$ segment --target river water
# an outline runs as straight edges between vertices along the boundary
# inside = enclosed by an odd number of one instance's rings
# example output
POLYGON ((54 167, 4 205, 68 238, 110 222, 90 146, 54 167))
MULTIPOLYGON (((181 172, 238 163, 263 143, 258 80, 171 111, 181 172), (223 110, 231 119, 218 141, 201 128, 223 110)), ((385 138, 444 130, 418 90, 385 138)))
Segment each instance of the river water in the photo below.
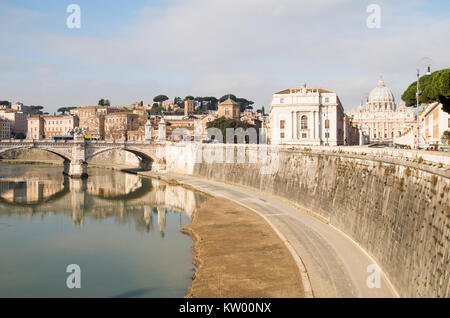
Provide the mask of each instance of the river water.
POLYGON ((207 198, 199 193, 159 181, 117 171, 93 168, 88 170, 89 178, 84 180, 71 179, 62 175, 61 167, 0 164, 0 297, 182 297, 187 294, 194 270, 191 260, 192 239, 178 230, 187 225, 194 210, 207 198), (79 265, 80 275, 75 271, 67 272, 67 267, 72 264, 79 265), (67 280, 80 283, 80 288, 68 288, 67 280))

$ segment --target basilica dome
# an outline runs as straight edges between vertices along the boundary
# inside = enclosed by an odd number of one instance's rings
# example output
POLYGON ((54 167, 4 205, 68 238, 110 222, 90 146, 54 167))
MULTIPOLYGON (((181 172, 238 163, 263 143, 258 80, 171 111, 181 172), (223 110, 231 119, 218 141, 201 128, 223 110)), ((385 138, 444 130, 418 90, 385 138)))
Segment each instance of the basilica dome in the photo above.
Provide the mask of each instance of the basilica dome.
POLYGON ((377 87, 372 90, 368 98, 368 102, 394 102, 394 98, 393 94, 389 88, 385 86, 383 79, 380 76, 377 87))

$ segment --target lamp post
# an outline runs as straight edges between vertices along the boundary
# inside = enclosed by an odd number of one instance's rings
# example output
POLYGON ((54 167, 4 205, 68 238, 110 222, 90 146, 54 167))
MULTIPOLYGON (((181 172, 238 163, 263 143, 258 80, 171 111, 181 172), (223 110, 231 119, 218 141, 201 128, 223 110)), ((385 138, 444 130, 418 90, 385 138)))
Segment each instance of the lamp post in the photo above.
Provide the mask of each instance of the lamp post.
POLYGON ((417 68, 417 83, 416 96, 416 100, 417 118, 417 149, 420 149, 420 128, 419 111, 419 99, 421 94, 419 84, 419 76, 420 78, 419 72, 419 68, 417 68))
POLYGON ((431 58, 427 57, 423 57, 418 63, 417 72, 417 83, 416 98, 417 118, 417 147, 419 150, 420 144, 420 130, 419 109, 419 99, 422 94, 420 90, 419 77, 420 67, 422 67, 426 66, 426 71, 425 75, 431 75, 431 62, 432 62, 431 58))

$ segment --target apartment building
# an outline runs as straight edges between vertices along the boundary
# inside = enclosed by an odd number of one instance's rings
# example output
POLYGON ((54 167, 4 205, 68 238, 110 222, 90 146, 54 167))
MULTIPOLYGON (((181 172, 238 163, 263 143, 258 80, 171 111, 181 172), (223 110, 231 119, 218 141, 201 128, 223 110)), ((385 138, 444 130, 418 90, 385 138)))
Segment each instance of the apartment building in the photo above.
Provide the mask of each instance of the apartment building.
POLYGON ((102 139, 104 139, 105 135, 105 115, 123 111, 119 108, 107 106, 87 106, 85 107, 81 107, 74 109, 70 110, 71 115, 77 115, 79 119, 79 127, 85 130, 87 136, 102 139))
POLYGON ((0 119, 0 139, 10 139, 11 135, 10 133, 11 129, 11 125, 10 125, 9 121, 2 119, 0 119))
POLYGON ((44 120, 41 115, 30 115, 27 120, 27 139, 43 139, 45 138, 44 133, 44 120))
POLYGON ((0 119, 8 121, 10 124, 11 129, 10 129, 12 137, 13 136, 20 133, 24 135, 26 135, 27 131, 27 114, 23 112, 19 112, 8 110, 0 110, 0 119))
POLYGON ((78 116, 74 115, 75 116, 69 115, 61 115, 55 116, 57 115, 51 116, 42 116, 44 123, 44 139, 50 139, 55 136, 63 136, 68 135, 70 130, 74 128, 79 126, 79 120, 78 116))
POLYGON ((104 140, 122 140, 127 138, 127 133, 133 131, 137 131, 139 128, 139 115, 129 112, 117 112, 104 115, 104 140))

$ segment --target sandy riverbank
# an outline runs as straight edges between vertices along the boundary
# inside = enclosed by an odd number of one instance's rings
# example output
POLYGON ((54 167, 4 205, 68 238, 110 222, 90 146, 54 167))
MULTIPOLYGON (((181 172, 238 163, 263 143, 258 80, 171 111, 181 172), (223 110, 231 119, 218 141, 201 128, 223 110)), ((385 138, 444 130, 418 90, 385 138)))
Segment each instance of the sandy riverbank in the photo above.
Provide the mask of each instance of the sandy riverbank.
POLYGON ((194 263, 197 267, 188 297, 303 297, 304 293, 298 268, 287 248, 266 222, 252 211, 224 198, 212 198, 204 203, 194 213, 192 222, 181 231, 192 235, 195 242, 193 247, 194 263))

